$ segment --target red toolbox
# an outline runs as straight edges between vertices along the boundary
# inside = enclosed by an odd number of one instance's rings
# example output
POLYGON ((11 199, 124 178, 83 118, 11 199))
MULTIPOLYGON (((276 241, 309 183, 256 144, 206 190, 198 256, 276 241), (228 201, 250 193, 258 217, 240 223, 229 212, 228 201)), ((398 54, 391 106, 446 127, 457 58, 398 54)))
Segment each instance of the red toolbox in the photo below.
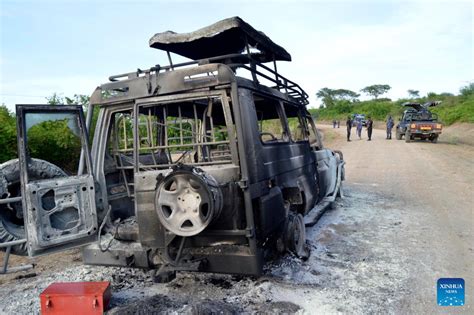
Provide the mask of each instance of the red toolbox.
POLYGON ((41 314, 79 314, 83 315, 90 314, 103 314, 110 301, 111 295, 110 282, 65 282, 63 283, 54 283, 50 285, 40 294, 41 308, 41 314))

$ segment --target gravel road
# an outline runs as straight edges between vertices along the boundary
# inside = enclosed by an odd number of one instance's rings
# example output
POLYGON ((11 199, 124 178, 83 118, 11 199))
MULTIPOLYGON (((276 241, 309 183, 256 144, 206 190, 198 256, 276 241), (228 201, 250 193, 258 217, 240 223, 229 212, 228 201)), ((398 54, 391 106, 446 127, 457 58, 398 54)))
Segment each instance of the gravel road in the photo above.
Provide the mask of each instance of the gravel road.
MULTIPOLYGON (((39 313, 39 293, 53 281, 106 280, 112 281, 113 295, 109 314, 131 314, 170 313, 201 314, 258 313, 365 314, 370 313, 417 314, 470 314, 474 313, 472 304, 474 279, 473 258, 474 147, 444 143, 441 135, 440 143, 419 142, 407 143, 395 140, 385 140, 383 130, 374 130, 373 141, 357 140, 345 142, 345 130, 322 126, 329 147, 343 151, 346 164, 345 198, 337 202, 307 234, 312 251, 310 259, 304 262, 290 255, 271 262, 265 268, 265 275, 257 279, 224 275, 185 273, 179 273, 177 279, 167 284, 156 284, 151 281, 150 272, 123 268, 84 266, 80 263, 78 250, 37 259, 38 266, 35 270, 13 275, 0 276, 0 314, 39 313), (436 280, 441 277, 460 277, 466 280, 466 305, 462 307, 438 307, 436 303, 436 280)), ((14 262, 22 262, 23 258, 15 258, 14 262)))

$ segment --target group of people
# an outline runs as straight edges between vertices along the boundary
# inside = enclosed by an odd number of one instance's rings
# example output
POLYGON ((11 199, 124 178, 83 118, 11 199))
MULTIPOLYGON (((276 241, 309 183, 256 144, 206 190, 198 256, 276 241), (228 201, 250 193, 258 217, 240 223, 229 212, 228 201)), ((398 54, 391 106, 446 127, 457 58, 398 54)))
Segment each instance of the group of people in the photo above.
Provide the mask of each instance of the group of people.
MULTIPOLYGON (((392 117, 390 116, 389 116, 386 122, 386 139, 391 140, 392 138, 392 130, 394 126, 394 122, 392 117)), ((371 141, 373 128, 373 121, 369 115, 366 124, 367 134, 368 138, 367 141, 371 141)), ((346 122, 347 130, 347 142, 352 141, 350 140, 351 134, 351 130, 354 124, 354 120, 349 115, 346 122)), ((360 140, 362 136, 363 121, 359 119, 360 120, 356 120, 356 133, 360 140)))
MULTIPOLYGON (((351 141, 350 136, 351 138, 351 130, 353 126, 354 122, 350 115, 348 117, 346 122, 347 132, 347 142, 351 141)), ((369 115, 368 118, 366 122, 368 141, 371 141, 373 126, 373 121, 369 115)), ((357 135, 361 140, 362 136, 362 132, 363 124, 362 120, 356 120, 356 131, 357 135)))

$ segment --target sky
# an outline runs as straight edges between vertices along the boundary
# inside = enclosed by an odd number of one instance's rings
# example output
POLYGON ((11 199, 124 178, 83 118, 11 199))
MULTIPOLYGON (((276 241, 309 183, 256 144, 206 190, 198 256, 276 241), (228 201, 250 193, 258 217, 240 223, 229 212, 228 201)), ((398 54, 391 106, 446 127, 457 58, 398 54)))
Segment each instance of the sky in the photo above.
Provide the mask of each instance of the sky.
MULTIPOLYGON (((166 53, 149 47, 147 42, 155 33, 171 30, 178 32, 189 32, 232 16, 239 16, 282 46, 292 55, 292 62, 279 62, 278 69, 284 76, 300 84, 310 96, 310 107, 318 107, 320 102, 315 95, 318 90, 325 87, 336 89, 341 88, 357 91, 370 84, 389 84, 393 89, 384 96, 395 99, 408 97, 407 89, 419 90, 421 95, 431 92, 457 94, 461 87, 473 81, 474 74, 473 63, 473 4, 469 1, 277 1, 252 0, 228 1, 110 1, 64 0, 20 1, 0 0, 0 103, 13 110, 15 104, 44 104, 47 97, 55 93, 68 97, 78 94, 90 95, 97 85, 108 82, 108 76, 148 68, 157 64, 167 65, 166 53)), ((173 56, 174 63, 185 59, 173 56)))

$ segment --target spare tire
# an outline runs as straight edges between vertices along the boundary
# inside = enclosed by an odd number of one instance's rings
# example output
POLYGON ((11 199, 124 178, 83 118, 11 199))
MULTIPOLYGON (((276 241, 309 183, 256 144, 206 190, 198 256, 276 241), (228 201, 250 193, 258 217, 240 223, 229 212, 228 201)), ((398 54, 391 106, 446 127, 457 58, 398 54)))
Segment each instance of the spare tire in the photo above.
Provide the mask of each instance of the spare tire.
POLYGON ((181 236, 193 236, 198 234, 204 230, 213 220, 219 217, 223 204, 223 194, 216 179, 202 170, 198 168, 182 165, 177 165, 167 176, 160 180, 157 189, 155 199, 155 208, 161 223, 166 229, 175 234, 181 236))
MULTIPOLYGON (((21 201, 13 203, 5 204, 0 204, 0 243, 22 239, 26 237, 25 234, 22 205, 21 201)), ((14 159, 6 162, 0 165, 0 199, 11 197, 16 197, 21 196, 20 171, 18 159, 14 159)), ((64 177, 68 175, 59 167, 46 161, 38 159, 31 159, 29 166, 29 179, 32 180, 46 179, 58 177, 64 177)), ((27 255, 26 243, 12 246, 11 253, 18 255, 27 255)), ((3 252, 6 249, 2 248, 3 252)))

